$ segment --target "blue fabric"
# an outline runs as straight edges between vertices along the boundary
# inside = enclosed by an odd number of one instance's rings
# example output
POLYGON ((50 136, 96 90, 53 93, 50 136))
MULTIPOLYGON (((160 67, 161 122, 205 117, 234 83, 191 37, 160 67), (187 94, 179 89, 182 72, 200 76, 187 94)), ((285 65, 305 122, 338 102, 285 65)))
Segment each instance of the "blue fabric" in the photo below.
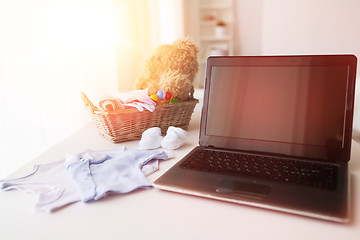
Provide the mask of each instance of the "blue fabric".
POLYGON ((127 150, 111 155, 107 155, 99 159, 86 158, 81 158, 80 161, 70 162, 67 166, 67 170, 78 190, 82 201, 85 202, 89 202, 97 200, 109 194, 114 193, 120 194, 123 193, 127 193, 139 188, 151 188, 152 184, 147 179, 141 170, 142 166, 154 159, 167 160, 168 156, 162 151, 134 150, 127 150))

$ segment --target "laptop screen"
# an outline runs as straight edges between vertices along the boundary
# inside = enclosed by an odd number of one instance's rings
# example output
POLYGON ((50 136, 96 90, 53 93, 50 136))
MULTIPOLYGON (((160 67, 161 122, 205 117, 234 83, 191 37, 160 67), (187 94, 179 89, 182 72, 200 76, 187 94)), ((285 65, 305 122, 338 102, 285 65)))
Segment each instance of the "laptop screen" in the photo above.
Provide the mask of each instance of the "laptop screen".
MULTIPOLYGON (((256 151, 338 161, 346 161, 351 142, 353 94, 354 88, 354 77, 350 80, 350 70, 354 71, 347 61, 326 61, 332 56, 324 57, 315 61, 299 61, 299 56, 278 57, 263 57, 253 58, 249 61, 244 57, 225 58, 225 63, 219 58, 211 60, 207 75, 206 92, 205 96, 206 114, 203 133, 207 140, 207 145, 212 145, 216 147, 250 151, 256 151)), ((311 57, 305 56, 305 60, 311 57)))

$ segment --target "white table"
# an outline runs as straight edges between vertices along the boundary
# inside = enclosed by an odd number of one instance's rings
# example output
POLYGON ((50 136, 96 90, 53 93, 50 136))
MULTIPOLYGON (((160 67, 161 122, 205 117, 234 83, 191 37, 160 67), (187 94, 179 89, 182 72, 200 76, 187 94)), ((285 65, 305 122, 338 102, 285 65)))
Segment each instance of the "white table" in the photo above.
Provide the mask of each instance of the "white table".
MULTIPOLYGON (((31 195, 18 191, 0 192, 0 239, 6 240, 13 239, 88 239, 226 239, 345 239, 360 239, 360 144, 353 140, 352 156, 350 167, 352 187, 352 207, 353 219, 350 224, 343 225, 287 214, 250 207, 162 191, 157 189, 141 190, 124 195, 113 195, 90 204, 76 203, 50 214, 32 211, 34 199, 31 195)), ((11 177, 21 176, 32 169, 32 165, 50 162, 62 159, 67 152, 80 152, 86 149, 98 150, 105 149, 110 149, 122 144, 113 144, 98 134, 93 124, 88 124, 83 128, 11 175, 11 177)), ((189 126, 187 143, 180 149, 174 152, 176 159, 161 162, 159 171, 148 177, 151 182, 155 180, 198 144, 198 138, 200 118, 200 106, 197 106, 189 126)), ((138 148, 138 141, 123 143, 129 148, 138 148)))

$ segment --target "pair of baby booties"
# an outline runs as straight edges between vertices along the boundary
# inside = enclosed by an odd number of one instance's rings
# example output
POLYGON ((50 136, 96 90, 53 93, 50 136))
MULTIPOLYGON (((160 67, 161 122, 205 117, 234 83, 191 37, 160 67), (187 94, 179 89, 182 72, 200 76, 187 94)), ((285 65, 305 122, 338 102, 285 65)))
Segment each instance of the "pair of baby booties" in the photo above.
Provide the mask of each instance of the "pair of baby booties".
POLYGON ((167 132, 164 138, 161 134, 161 129, 158 127, 149 128, 142 133, 142 137, 140 141, 139 140, 139 145, 141 149, 155 149, 161 147, 172 150, 176 149, 180 147, 184 144, 186 139, 187 133, 186 131, 178 127, 176 127, 170 126, 167 131, 167 132))

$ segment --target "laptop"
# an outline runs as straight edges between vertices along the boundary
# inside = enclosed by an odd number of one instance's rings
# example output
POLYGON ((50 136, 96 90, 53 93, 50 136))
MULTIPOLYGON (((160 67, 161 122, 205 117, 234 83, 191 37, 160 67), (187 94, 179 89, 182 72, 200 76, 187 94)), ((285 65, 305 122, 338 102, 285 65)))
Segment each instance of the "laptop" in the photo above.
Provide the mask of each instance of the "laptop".
POLYGON ((354 55, 297 55, 293 56, 225 56, 209 57, 207 61, 204 97, 199 138, 199 145, 153 183, 155 187, 164 190, 252 206, 326 220, 343 223, 349 222, 350 183, 347 163, 350 159, 357 59, 354 55))

